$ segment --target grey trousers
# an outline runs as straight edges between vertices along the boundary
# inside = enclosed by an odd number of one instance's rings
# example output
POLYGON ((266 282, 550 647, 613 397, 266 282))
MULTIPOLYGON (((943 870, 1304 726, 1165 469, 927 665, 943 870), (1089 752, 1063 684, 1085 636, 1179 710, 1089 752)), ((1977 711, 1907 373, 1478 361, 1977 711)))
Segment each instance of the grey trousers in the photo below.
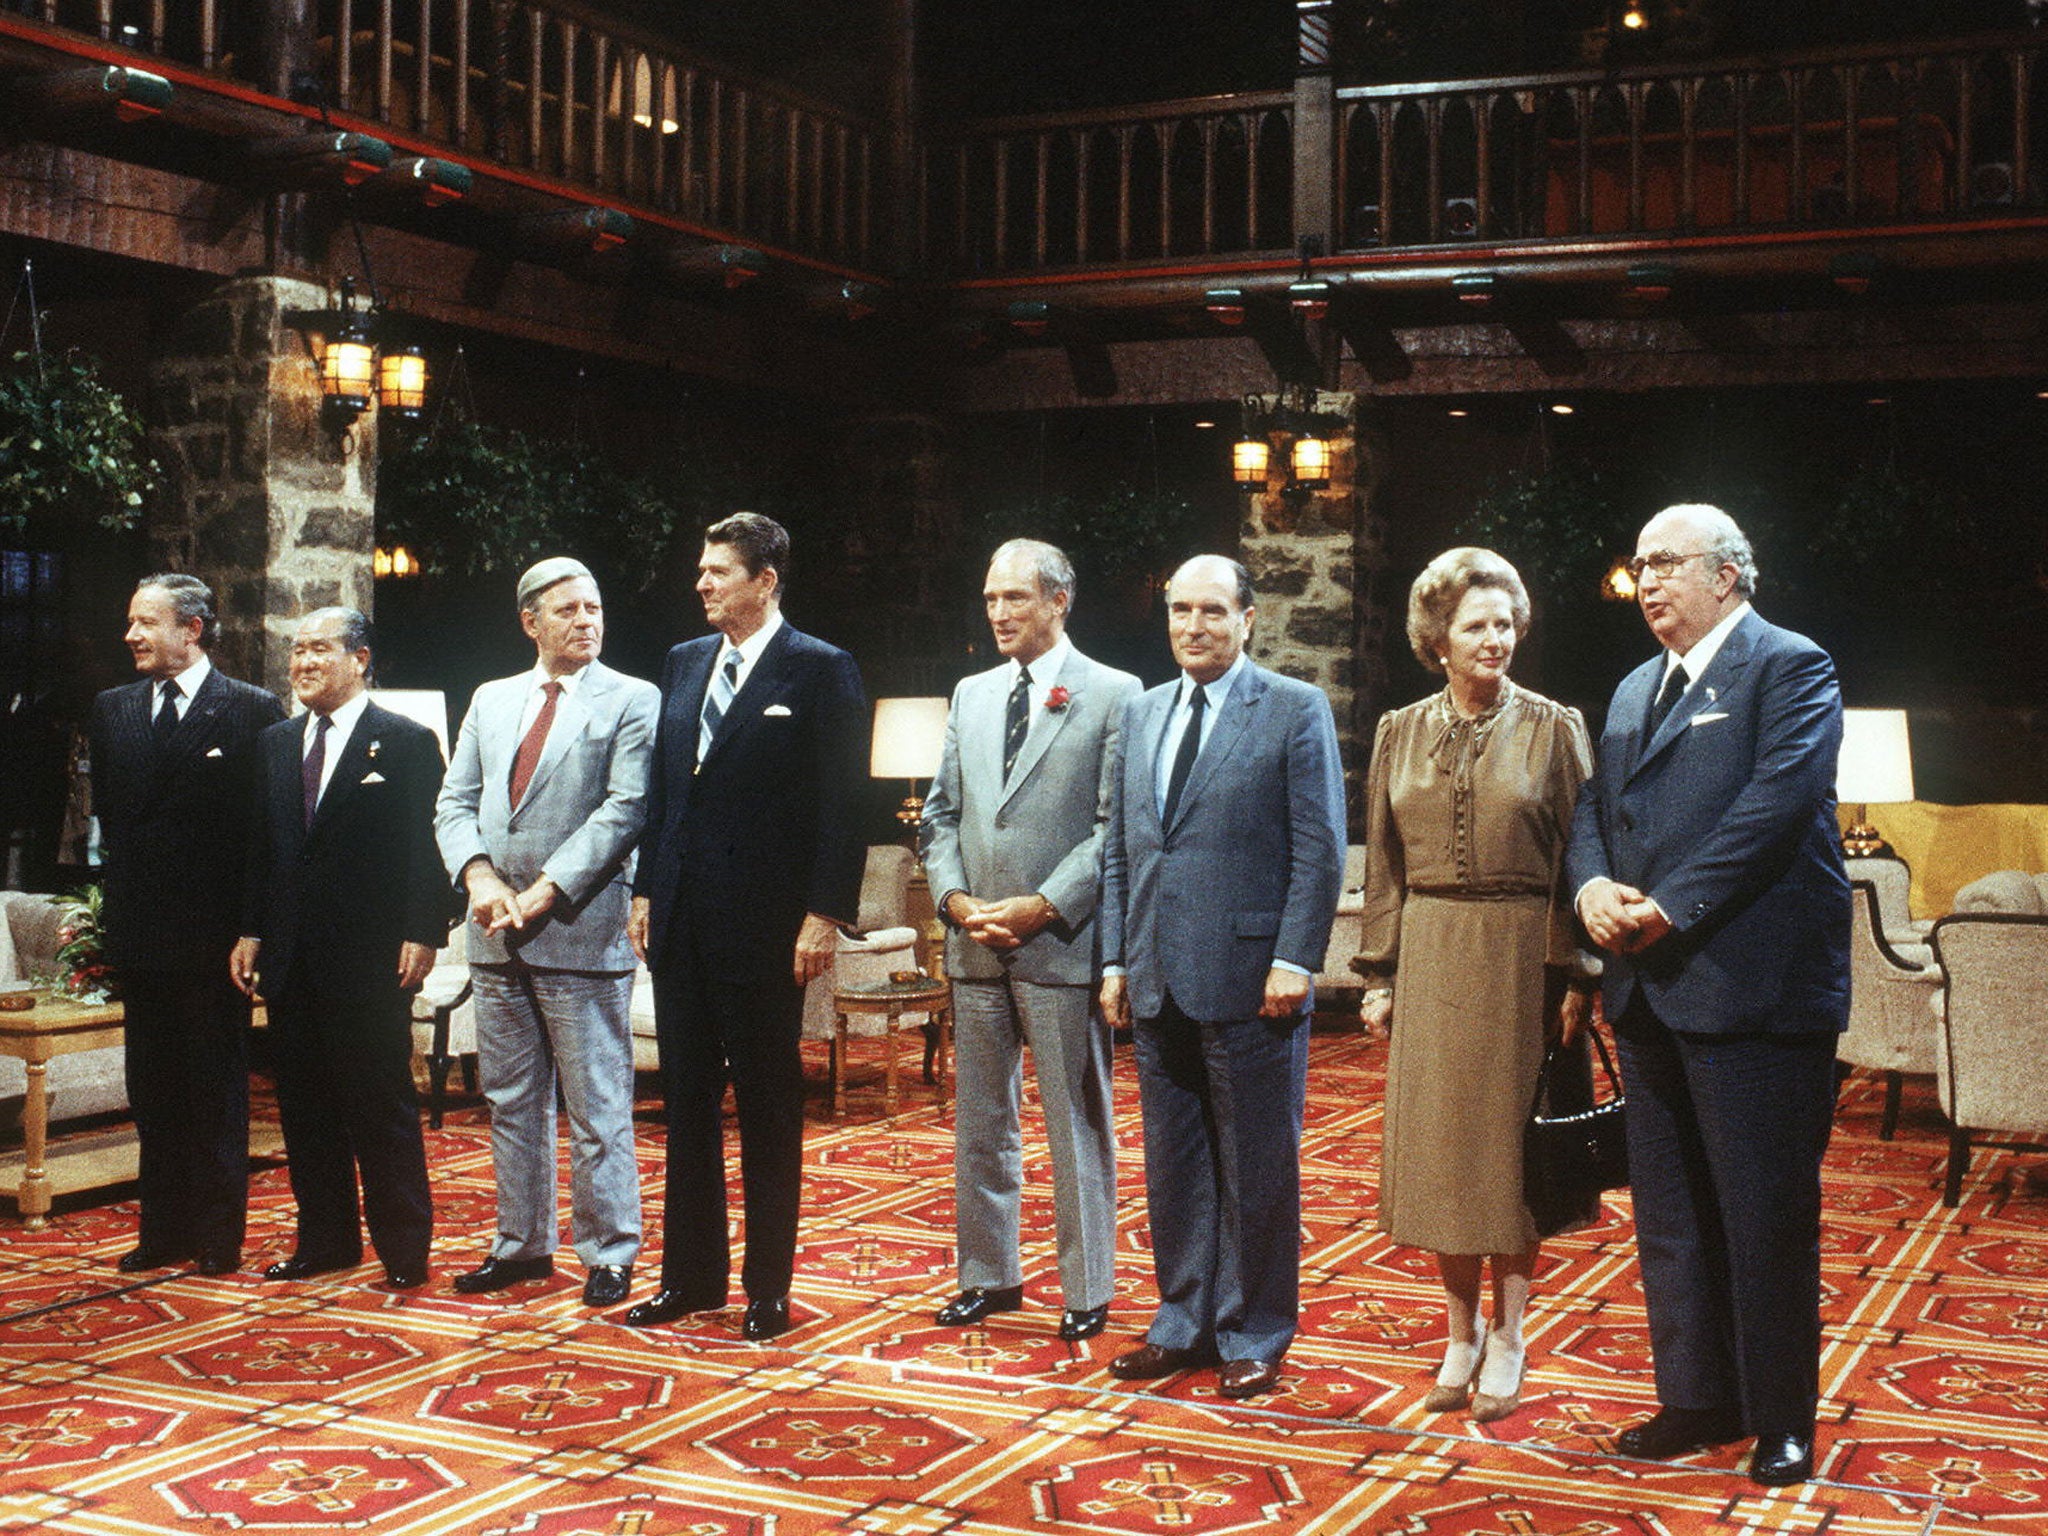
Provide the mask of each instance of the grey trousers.
POLYGON ((559 1245, 556 1131, 557 1082, 569 1119, 572 1230, 577 1254, 586 1266, 633 1264, 642 1244, 642 1218, 632 1119, 633 1077, 630 1014, 632 976, 539 969, 517 965, 472 965, 481 1082, 492 1112, 492 1146, 497 1189, 498 1232, 490 1256, 502 1259, 549 1258, 559 1245))
POLYGON ((1111 1094, 1110 1032, 1092 1019, 1092 990, 1085 986, 1044 985, 1012 980, 953 980, 958 1084, 955 1169, 959 1282, 964 1287, 1000 1288, 1022 1284, 1019 1233, 1023 1162, 1020 1117, 1022 1046, 1031 1045, 1052 1163, 1059 1273, 1065 1306, 1076 1309, 1108 1304, 1114 1284, 1116 1176, 1111 1094))

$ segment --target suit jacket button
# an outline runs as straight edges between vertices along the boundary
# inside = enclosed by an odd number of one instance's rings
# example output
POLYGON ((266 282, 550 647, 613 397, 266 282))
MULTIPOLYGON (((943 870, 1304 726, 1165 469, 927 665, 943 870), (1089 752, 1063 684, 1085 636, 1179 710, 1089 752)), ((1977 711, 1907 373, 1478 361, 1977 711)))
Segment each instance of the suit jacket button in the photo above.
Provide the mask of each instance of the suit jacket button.
POLYGON ((1618 817, 1620 828, 1625 831, 1632 831, 1634 825, 1632 816, 1625 812, 1618 817))

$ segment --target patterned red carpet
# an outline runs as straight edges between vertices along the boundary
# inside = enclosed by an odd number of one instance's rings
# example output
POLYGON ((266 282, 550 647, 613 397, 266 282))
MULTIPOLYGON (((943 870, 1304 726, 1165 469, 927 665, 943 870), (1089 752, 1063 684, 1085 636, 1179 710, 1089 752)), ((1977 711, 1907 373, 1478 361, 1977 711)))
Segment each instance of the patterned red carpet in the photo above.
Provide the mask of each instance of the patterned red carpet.
MULTIPOLYGON (((110 1261, 132 1241, 131 1209, 73 1211, 38 1235, 0 1224, 0 1528, 117 1536, 150 1533, 333 1531, 581 1536, 1047 1533, 1371 1532, 1392 1536, 1863 1536, 2048 1530, 2048 1196, 2027 1185, 2021 1154, 1983 1152, 1959 1212, 1939 1206, 1942 1140, 1927 1086, 1909 1086, 1906 1121, 1894 1144, 1876 1140, 1878 1085, 1852 1081, 1830 1160, 1822 1483, 1766 1494, 1735 1473, 1740 1447, 1673 1466, 1616 1460, 1612 1437, 1653 1403, 1625 1198, 1601 1227, 1554 1244, 1543 1264, 1524 1407, 1486 1430, 1419 1409, 1441 1342, 1434 1283, 1423 1257, 1391 1247, 1371 1230, 1384 1047, 1337 1032, 1316 1038, 1305 1159, 1305 1325, 1281 1392, 1248 1406, 1218 1400, 1209 1374, 1131 1391, 1103 1368, 1148 1316, 1150 1279, 1136 1103, 1127 1050, 1119 1055, 1126 1262, 1109 1334, 1078 1347, 1057 1341, 1049 1195, 1029 1204, 1028 1309, 965 1332, 934 1329, 928 1314, 950 1294, 950 1119, 921 1089, 894 1121, 863 1091, 842 1124, 813 1123, 795 1332, 765 1348, 736 1338, 737 1309, 645 1335, 579 1307, 577 1266, 497 1298, 457 1299, 445 1279, 483 1254, 492 1214, 487 1130, 473 1109, 430 1136, 438 1203, 440 1277, 421 1293, 387 1292, 374 1265, 310 1285, 181 1276, 125 1287, 110 1261)), ((289 1250, 289 1202, 282 1170, 258 1177, 250 1269, 289 1250)), ((640 1125, 646 1187, 658 1190, 659 1118, 640 1125)))

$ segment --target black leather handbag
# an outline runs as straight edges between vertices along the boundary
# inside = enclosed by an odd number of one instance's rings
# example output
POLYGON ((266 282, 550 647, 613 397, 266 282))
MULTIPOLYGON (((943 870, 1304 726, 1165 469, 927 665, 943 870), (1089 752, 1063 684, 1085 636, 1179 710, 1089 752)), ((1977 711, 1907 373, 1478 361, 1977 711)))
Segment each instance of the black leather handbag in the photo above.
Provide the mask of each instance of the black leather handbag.
POLYGON ((1598 1221, 1603 1191, 1628 1187, 1629 1175, 1624 1119, 1625 1096, 1602 1033, 1589 1024, 1584 1032, 1593 1040, 1612 1096, 1601 1102, 1589 1102, 1585 1053, 1553 1043, 1547 1047, 1524 1135, 1523 1162, 1525 1200, 1540 1236, 1547 1237, 1598 1221))

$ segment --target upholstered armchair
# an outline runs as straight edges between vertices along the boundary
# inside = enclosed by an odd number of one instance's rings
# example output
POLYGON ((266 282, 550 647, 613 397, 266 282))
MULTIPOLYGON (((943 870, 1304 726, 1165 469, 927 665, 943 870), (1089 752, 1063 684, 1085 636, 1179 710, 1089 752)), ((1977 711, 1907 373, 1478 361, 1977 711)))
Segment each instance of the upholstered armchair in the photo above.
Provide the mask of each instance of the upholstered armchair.
MULTIPOLYGON (((1910 903, 1912 877, 1910 866, 1898 858, 1889 856, 1853 857, 1844 860, 1850 880, 1866 880, 1873 888, 1879 930, 1895 949, 1911 945, 1925 946, 1927 934, 1932 926, 1931 920, 1916 920, 1911 916, 1910 903)), ((1931 953, 1923 958, 1931 965, 1931 953)))
POLYGON ((2040 1067, 2048 1055, 2048 916, 2018 913, 1954 913, 1937 921, 1931 940, 1943 982, 1937 997, 1936 1074, 1940 1105, 1952 1123, 1943 1197, 1946 1206, 1957 1206, 1973 1140, 1993 1131, 2029 1146, 2048 1136, 2048 1076, 2040 1067))
POLYGON ((1361 948, 1365 871, 1365 850, 1362 844, 1347 845, 1338 907, 1323 962, 1313 981, 1319 995, 1329 989, 1357 990, 1361 980, 1351 964, 1361 948))
POLYGON ((456 924, 447 943, 436 955, 434 966, 412 1001, 411 1017, 415 1051, 424 1058, 428 1073, 428 1125, 438 1130, 443 1124, 447 1079, 452 1068, 460 1064, 467 1093, 478 1092, 476 1024, 466 945, 466 924, 456 924))
MULTIPOLYGON (((1837 1055, 1842 1062, 1883 1073, 1886 1087, 1879 1138, 1891 1141, 1897 1127, 1904 1074, 1930 1075, 1935 1072, 1935 1028, 1928 1005, 1942 982, 1930 948, 1924 943, 1895 947, 1880 925, 1881 896, 1873 882, 1860 878, 1852 880, 1851 1003, 1848 1030, 1838 1038, 1837 1055)), ((1887 860, 1850 860, 1851 864, 1895 863, 1887 860)))

